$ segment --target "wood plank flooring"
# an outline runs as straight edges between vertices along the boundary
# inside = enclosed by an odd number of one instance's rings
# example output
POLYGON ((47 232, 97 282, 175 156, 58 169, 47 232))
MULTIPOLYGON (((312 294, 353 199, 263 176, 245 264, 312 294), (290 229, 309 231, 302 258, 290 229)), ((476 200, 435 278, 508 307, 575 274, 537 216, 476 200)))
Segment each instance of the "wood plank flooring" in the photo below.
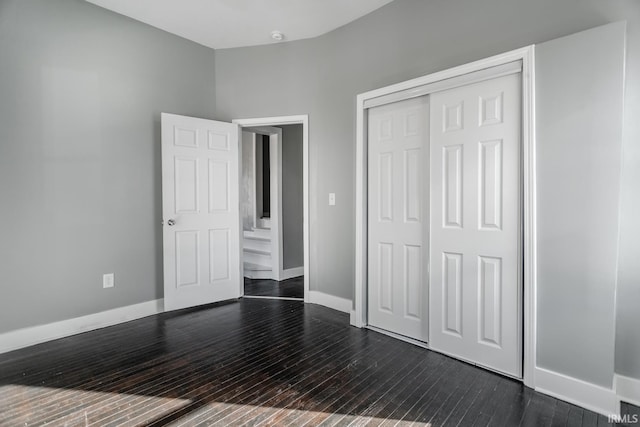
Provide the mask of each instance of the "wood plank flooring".
POLYGON ((304 277, 297 277, 282 281, 278 281, 265 279, 253 279, 245 278, 244 290, 246 296, 257 296, 280 297, 295 298, 304 299, 304 277))
POLYGON ((237 302, 218 304, 155 316, 0 355, 0 426, 146 426, 247 425, 341 426, 352 425, 385 426, 601 426, 607 424, 605 417, 530 390, 515 381, 372 331, 349 327, 347 315, 327 308, 284 300, 242 299, 237 302))

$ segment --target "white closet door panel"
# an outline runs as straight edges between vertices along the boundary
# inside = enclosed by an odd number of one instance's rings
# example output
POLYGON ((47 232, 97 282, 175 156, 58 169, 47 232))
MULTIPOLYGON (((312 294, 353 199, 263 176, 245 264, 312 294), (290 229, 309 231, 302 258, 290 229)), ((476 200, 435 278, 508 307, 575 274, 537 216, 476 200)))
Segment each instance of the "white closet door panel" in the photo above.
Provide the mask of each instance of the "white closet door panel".
POLYGON ((427 266, 428 258, 428 195, 428 150, 426 145, 428 132, 428 100, 424 97, 369 109, 369 168, 368 263, 369 280, 368 317, 370 325, 426 342, 428 334, 427 312, 428 284, 427 266))
POLYGON ((520 149, 521 143, 520 74, 515 74, 432 94, 430 102, 431 202, 431 237, 430 346, 435 349, 517 377, 522 374, 521 301, 521 198, 520 149))

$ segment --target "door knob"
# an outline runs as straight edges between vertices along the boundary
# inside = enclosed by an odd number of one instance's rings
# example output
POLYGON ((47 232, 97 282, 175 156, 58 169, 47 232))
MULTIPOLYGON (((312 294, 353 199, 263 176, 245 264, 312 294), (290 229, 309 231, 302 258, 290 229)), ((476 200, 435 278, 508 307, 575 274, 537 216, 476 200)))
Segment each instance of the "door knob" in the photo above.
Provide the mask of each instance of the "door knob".
POLYGON ((175 220, 173 219, 169 219, 167 222, 168 225, 171 226, 175 225, 175 220))

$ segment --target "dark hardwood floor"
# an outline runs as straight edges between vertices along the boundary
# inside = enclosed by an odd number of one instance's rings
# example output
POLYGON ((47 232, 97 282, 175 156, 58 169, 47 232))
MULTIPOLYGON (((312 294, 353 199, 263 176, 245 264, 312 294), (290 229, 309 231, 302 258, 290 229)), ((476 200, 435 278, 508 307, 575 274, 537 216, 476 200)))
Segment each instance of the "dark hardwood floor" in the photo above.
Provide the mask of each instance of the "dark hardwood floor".
POLYGON ((322 307, 288 300, 242 299, 240 301, 163 314, 39 345, 0 356, 0 425, 5 426, 82 426, 307 425, 341 425, 519 426, 606 426, 606 418, 523 387, 520 383, 444 356, 371 331, 349 327, 348 315, 322 307))
POLYGON ((279 281, 264 279, 253 279, 245 278, 244 290, 246 296, 258 296, 281 297, 304 299, 304 277, 297 277, 283 281, 279 281))

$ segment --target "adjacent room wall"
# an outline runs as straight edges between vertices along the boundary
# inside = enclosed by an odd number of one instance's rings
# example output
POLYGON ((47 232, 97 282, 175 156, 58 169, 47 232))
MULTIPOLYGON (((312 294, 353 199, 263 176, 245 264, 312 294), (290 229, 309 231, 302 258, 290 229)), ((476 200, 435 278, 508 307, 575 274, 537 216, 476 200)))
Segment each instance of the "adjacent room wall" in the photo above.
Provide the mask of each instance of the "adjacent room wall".
POLYGON ((282 185, 283 227, 283 268, 287 269, 304 266, 303 225, 303 125, 299 124, 278 126, 283 130, 282 161, 282 185))
MULTIPOLYGON (((476 0, 396 0, 388 5, 346 26, 315 39, 257 47, 216 50, 216 99, 218 118, 224 119, 302 114, 310 114, 310 193, 311 289, 344 298, 352 298, 354 281, 355 98, 357 94, 531 44, 543 42, 615 21, 628 20, 628 28, 623 150, 619 250, 616 370, 640 379, 640 311, 637 306, 640 289, 640 200, 637 184, 640 180, 640 79, 640 3, 636 0, 538 0, 534 1, 476 0), (336 192, 337 206, 327 206, 328 192, 336 192)), ((596 355, 587 353, 575 362, 585 367, 597 364, 596 355)), ((585 286, 583 298, 596 300, 603 295, 585 286)), ((585 308, 571 304, 564 314, 570 318, 585 308)), ((607 305, 615 296, 608 287, 605 292, 607 305)), ((599 373, 584 379, 604 383, 599 373)), ((589 335, 588 325, 578 330, 581 338, 589 335)), ((583 244, 587 236, 576 236, 576 245, 583 244)), ((591 336, 592 345, 598 345, 599 336, 591 336)))
POLYGON ((206 118, 214 118, 214 51, 79 0, 1 0, 0 9, 0 216, 4 228, 0 240, 0 270, 2 277, 0 304, 0 333, 34 325, 44 324, 156 299, 162 298, 161 179, 160 156, 160 112, 168 112, 206 118), (102 273, 115 273, 115 289, 102 289, 102 273))
POLYGON ((241 131, 242 155, 242 170, 240 194, 240 213, 242 217, 243 230, 250 230, 254 227, 256 214, 255 201, 255 189, 256 184, 254 178, 255 171, 254 170, 255 166, 254 159, 254 142, 255 134, 251 132, 241 131))

